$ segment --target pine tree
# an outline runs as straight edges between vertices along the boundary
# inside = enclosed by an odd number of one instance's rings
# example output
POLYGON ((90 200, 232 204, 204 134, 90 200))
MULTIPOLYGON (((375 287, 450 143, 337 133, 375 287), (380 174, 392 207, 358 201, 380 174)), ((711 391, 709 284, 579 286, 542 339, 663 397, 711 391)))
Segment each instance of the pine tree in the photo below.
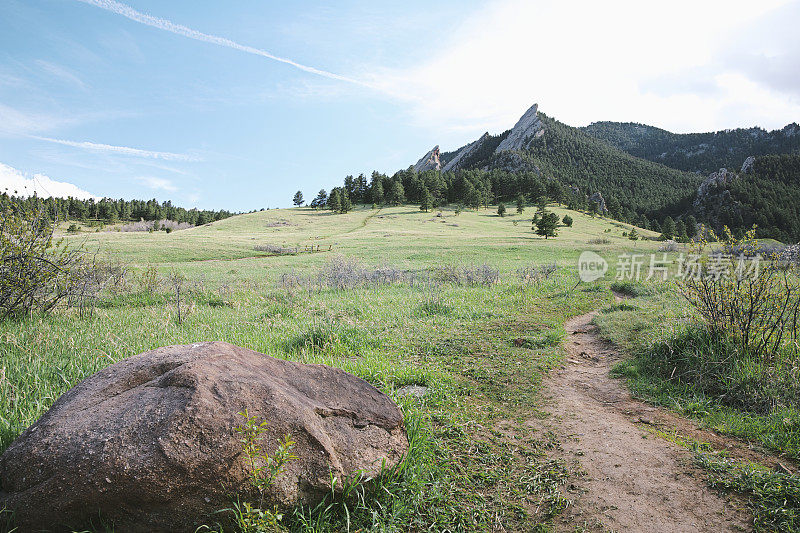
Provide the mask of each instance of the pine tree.
POLYGON ((405 201, 405 193, 404 188, 402 182, 398 180, 399 181, 393 181, 390 190, 389 198, 390 202, 394 205, 402 205, 405 201))
POLYGON ((518 214, 520 214, 524 213, 525 205, 525 198, 523 194, 519 194, 517 197, 516 202, 516 210, 518 214))
POLYGON ((310 205, 314 209, 324 208, 327 204, 328 200, 328 195, 326 189, 321 189, 316 197, 312 201, 310 205))
POLYGON ((506 212, 506 208, 503 202, 498 205, 497 212, 497 213, 500 217, 504 217, 506 212))
POLYGON ((421 198, 420 209, 421 211, 428 212, 433 206, 433 198, 428 189, 428 188, 423 186, 421 194, 421 198))
POLYGON ((340 206, 339 213, 345 213, 349 212, 352 208, 352 204, 350 198, 350 196, 346 190, 342 190, 340 194, 340 206))
POLYGON ((695 217, 690 214, 686 219, 686 224, 685 222, 686 230, 686 235, 689 240, 693 239, 697 236, 698 232, 697 221, 695 217))
POLYGON ((628 234, 628 239, 635 241, 639 239, 639 236, 637 231, 636 228, 632 228, 630 232, 628 234))
POLYGON ((374 204, 381 205, 384 203, 384 192, 382 180, 380 178, 372 182, 371 193, 372 201, 374 204))
POLYGON ((686 242, 690 239, 687 234, 687 229, 684 221, 682 219, 677 222, 675 229, 675 238, 680 242, 686 242))
POLYGON ((618 199, 614 196, 610 196, 606 202, 606 206, 611 217, 616 220, 621 220, 622 206, 618 199))
POLYGON ((573 223, 573 218, 569 215, 565 215, 562 220, 564 226, 568 227, 572 227, 573 223))
POLYGON ((340 212, 341 208, 341 197, 339 188, 334 188, 331 192, 327 202, 327 207, 334 212, 340 212))
POLYGON ((293 203, 296 207, 300 207, 304 204, 304 200, 302 192, 298 190, 295 194, 293 198, 293 203))
POLYGON ((676 229, 674 220, 668 216, 664 220, 661 230, 662 230, 661 240, 670 240, 674 239, 676 229))
POLYGON ((468 191, 465 198, 467 205, 477 210, 479 209, 483 201, 481 193, 478 189, 473 186, 468 191))
POLYGON ((550 212, 543 212, 541 218, 536 223, 536 234, 543 236, 547 239, 550 237, 557 237, 558 214, 550 212))

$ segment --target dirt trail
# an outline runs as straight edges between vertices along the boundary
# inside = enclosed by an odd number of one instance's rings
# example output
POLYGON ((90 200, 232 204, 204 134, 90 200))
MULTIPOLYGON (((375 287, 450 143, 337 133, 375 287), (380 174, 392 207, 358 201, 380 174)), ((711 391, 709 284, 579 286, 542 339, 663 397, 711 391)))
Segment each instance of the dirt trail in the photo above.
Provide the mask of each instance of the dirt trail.
POLYGON ((550 418, 551 429, 563 437, 558 454, 584 472, 568 486, 568 496, 574 503, 561 516, 559 530, 574 531, 577 526, 592 530, 638 532, 714 532, 751 530, 751 521, 741 502, 721 496, 707 488, 688 451, 647 431, 645 427, 666 426, 682 434, 693 433, 688 423, 667 412, 632 399, 622 382, 609 376, 610 369, 619 358, 618 353, 598 336, 595 326, 590 324, 596 312, 573 318, 566 323, 568 357, 564 367, 553 372, 545 382, 548 400, 545 410, 554 416, 550 418))

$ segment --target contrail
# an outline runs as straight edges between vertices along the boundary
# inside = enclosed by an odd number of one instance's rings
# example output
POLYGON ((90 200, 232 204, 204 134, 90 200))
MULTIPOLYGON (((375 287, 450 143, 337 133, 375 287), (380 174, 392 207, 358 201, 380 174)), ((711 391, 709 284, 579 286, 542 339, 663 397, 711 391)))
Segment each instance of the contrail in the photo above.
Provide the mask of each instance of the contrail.
POLYGON ((179 35, 200 41, 206 42, 260 56, 290 65, 303 71, 328 78, 364 86, 369 85, 361 81, 334 73, 299 63, 290 59, 278 56, 263 50, 249 46, 240 44, 229 39, 203 33, 167 20, 142 13, 125 4, 112 0, 77 0, 125 17, 134 21, 179 35))
POLYGON ((172 161, 197 162, 203 159, 192 155, 168 152, 152 151, 122 146, 95 143, 86 141, 81 142, 37 136, 29 136, 32 138, 62 145, 102 152, 109 152, 152 159, 158 159, 172 161))

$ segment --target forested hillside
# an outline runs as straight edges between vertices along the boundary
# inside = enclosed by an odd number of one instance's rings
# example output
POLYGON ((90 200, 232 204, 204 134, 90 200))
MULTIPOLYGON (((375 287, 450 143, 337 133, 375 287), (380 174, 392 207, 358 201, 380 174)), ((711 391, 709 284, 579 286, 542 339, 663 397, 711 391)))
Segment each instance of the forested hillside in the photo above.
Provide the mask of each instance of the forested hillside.
POLYGON ((800 241, 800 154, 757 156, 750 171, 731 178, 714 183, 709 189, 706 196, 699 198, 697 209, 699 218, 706 220, 718 229, 725 225, 735 229, 745 229, 757 224, 759 237, 772 238, 785 242, 795 243, 800 241))
POLYGON ((513 128, 498 135, 485 134, 474 142, 453 151, 438 153, 437 168, 417 172, 413 166, 389 176, 374 171, 370 181, 363 175, 345 178, 344 186, 333 189, 330 204, 323 190, 311 205, 345 212, 355 203, 383 205, 420 204, 422 209, 456 203, 472 209, 496 203, 510 203, 522 206, 547 200, 561 203, 573 209, 594 210, 626 222, 658 229, 667 218, 702 222, 720 231, 725 224, 739 234, 757 224, 759 236, 794 242, 800 241, 800 155, 760 155, 795 150, 800 142, 800 128, 795 124, 769 133, 758 128, 710 133, 679 135, 645 125, 604 122, 585 128, 572 128, 540 112, 533 105, 513 128), (707 179, 702 173, 686 171, 696 166, 716 172, 707 179), (754 155, 752 169, 740 173, 744 160, 754 155), (717 172, 720 167, 729 167, 729 172, 717 172), (504 148, 513 141, 512 149, 504 148))
POLYGON ((691 199, 701 179, 695 175, 675 170, 662 165, 637 158, 545 115, 540 113, 544 126, 544 133, 530 142, 527 150, 521 153, 521 157, 530 161, 540 169, 543 175, 557 179, 567 186, 573 186, 586 193, 600 191, 606 198, 615 197, 625 208, 650 217, 660 218, 681 213, 691 205, 691 199))
POLYGON ((779 130, 767 131, 761 128, 735 129, 704 133, 676 134, 656 127, 635 123, 605 122, 597 122, 581 129, 581 130, 635 156, 661 163, 676 169, 707 174, 722 168, 735 171, 739 171, 747 157, 754 156, 789 153, 800 150, 800 126, 794 122, 779 130))

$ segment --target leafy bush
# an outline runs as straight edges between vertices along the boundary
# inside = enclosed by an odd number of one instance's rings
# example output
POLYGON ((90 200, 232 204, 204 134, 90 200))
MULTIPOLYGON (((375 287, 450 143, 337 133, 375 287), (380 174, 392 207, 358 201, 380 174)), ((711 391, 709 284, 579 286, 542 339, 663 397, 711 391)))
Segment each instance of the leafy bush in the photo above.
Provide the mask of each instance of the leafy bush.
POLYGON ((701 255, 707 243, 700 241, 694 247, 694 256, 698 258, 695 275, 685 275, 679 284, 682 294, 699 315, 704 326, 713 333, 730 337, 736 345, 739 353, 747 353, 756 358, 777 362, 785 357, 798 358, 798 320, 800 316, 800 279, 790 266, 780 261, 778 257, 768 257, 763 261, 744 261, 747 255, 753 256, 759 245, 754 238, 755 230, 751 230, 741 239, 735 239, 725 227, 728 249, 737 249, 743 251, 738 258, 716 252, 708 256, 701 255), (728 265, 727 261, 734 261, 735 265, 728 265))
POLYGON ((53 241, 55 223, 51 222, 42 206, 39 204, 33 207, 6 205, 0 208, 2 219, 0 223, 0 317, 5 318, 14 314, 50 310, 71 293, 73 279, 83 259, 81 248, 68 248, 63 240, 53 241))

